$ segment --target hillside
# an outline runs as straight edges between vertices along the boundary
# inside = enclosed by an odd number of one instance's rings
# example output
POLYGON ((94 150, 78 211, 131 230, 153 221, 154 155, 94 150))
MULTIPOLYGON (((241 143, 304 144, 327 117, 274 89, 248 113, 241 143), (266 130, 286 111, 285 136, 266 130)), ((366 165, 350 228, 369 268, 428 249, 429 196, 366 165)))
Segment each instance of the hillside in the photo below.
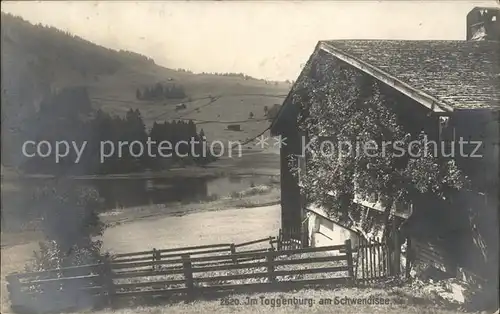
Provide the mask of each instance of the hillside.
POLYGON ((152 59, 132 52, 124 51, 117 51, 100 46, 55 28, 31 24, 18 17, 2 13, 2 144, 4 153, 10 152, 14 146, 8 145, 14 142, 19 143, 23 129, 29 127, 25 121, 36 112, 41 101, 51 92, 71 86, 87 86, 93 107, 109 113, 122 116, 131 108, 139 110, 147 127, 151 127, 154 122, 177 119, 193 119, 211 140, 244 140, 258 134, 270 124, 264 117, 264 107, 271 107, 282 102, 290 87, 290 83, 280 82, 268 82, 239 75, 196 74, 183 70, 173 70, 156 65, 152 59), (137 89, 149 88, 157 83, 183 86, 186 94, 185 99, 138 100, 136 96, 137 89), (227 125, 235 121, 241 121, 241 131, 227 131, 227 125), (185 103, 185 107, 178 109, 175 104, 185 103), (254 119, 249 119, 251 111, 254 119))

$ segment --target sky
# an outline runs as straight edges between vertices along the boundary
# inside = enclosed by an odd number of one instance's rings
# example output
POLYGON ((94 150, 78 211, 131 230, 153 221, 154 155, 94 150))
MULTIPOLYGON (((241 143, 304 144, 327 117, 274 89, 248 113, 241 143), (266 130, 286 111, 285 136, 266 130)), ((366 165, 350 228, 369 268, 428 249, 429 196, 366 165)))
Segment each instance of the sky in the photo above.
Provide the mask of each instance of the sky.
POLYGON ((499 6, 497 1, 393 1, 316 1, 301 1, 121 1, 38 1, 1 1, 1 11, 18 15, 31 22, 53 26, 109 48, 130 50, 153 58, 157 64, 171 68, 183 68, 198 72, 241 72, 255 77, 274 80, 294 80, 319 40, 336 39, 353 39, 464 40, 466 32, 466 15, 475 6, 499 6))

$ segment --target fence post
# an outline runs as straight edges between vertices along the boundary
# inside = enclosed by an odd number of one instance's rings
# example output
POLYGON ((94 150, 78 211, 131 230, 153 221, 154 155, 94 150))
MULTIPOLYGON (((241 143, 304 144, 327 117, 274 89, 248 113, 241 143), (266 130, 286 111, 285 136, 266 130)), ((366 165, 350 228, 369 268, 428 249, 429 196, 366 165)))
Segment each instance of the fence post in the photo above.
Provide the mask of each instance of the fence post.
POLYGON ((274 249, 273 242, 274 238, 271 236, 270 235, 269 240, 270 248, 273 249, 274 249))
POLYGON ((8 275, 6 277, 7 285, 7 289, 9 293, 11 304, 12 309, 15 311, 19 308, 23 306, 24 306, 28 305, 26 304, 28 300, 24 299, 23 296, 21 289, 21 285, 17 273, 12 273, 14 274, 8 275))
POLYGON ((153 261, 152 267, 152 271, 155 271, 157 267, 157 265, 155 263, 157 256, 157 250, 154 248, 153 247, 152 254, 152 263, 153 261))
POLYGON ((278 250, 282 250, 283 248, 282 249, 283 238, 283 234, 282 229, 279 229, 279 231, 277 243, 277 248, 278 250))
POLYGON ((360 248, 358 248, 358 251, 361 251, 362 257, 361 255, 361 260, 362 266, 361 264, 362 272, 362 277, 363 283, 366 278, 366 239, 363 237, 360 242, 361 244, 360 248))
MULTIPOLYGON (((359 250, 359 240, 356 247, 356 244, 354 248, 353 247, 353 252, 357 253, 356 254, 356 260, 353 272, 356 279, 360 276, 358 275, 359 271, 359 259, 360 255, 359 250)), ((353 264, 354 262, 354 256, 353 258, 353 264)))
POLYGON ((381 279, 383 277, 383 273, 382 272, 383 268, 382 263, 383 263, 382 258, 382 254, 381 250, 382 250, 380 237, 379 239, 378 237, 376 238, 377 244, 377 251, 376 249, 377 257, 377 263, 378 275, 381 279))
POLYGON ((401 265, 401 245, 399 239, 400 238, 399 233, 396 229, 394 232, 394 273, 395 277, 400 275, 401 265))
POLYGON ((374 240, 373 236, 370 240, 369 245, 369 249, 370 255, 369 253, 370 259, 370 282, 373 282, 374 280, 374 264, 375 266, 374 257, 374 240))
POLYGON ((385 245, 387 252, 387 262, 388 276, 392 277, 394 275, 393 272, 393 250, 391 240, 390 242, 387 238, 385 241, 385 245))
MULTIPOLYGON (((161 261, 161 255, 160 250, 156 250, 156 261, 161 261)), ((157 266, 157 270, 158 269, 162 266, 159 264, 155 265, 157 266)))
POLYGON ((271 283, 275 282, 274 267, 274 257, 275 259, 274 249, 269 249, 267 256, 266 254, 267 267, 268 277, 268 281, 271 283))
POLYGON ((348 276, 349 276, 352 283, 356 282, 355 281, 354 269, 352 251, 351 241, 352 240, 348 239, 346 240, 345 241, 345 249, 348 267, 348 276))
POLYGON ((115 293, 115 288, 113 280, 113 274, 109 254, 106 254, 103 259, 101 275, 102 277, 103 287, 106 294, 106 299, 107 305, 113 305, 113 300, 115 293))
POLYGON ((234 264, 237 264, 237 258, 235 254, 236 254, 236 248, 234 243, 230 244, 230 249, 232 257, 232 260, 234 264))
POLYGON ((391 251, 389 243, 386 241, 384 241, 383 244, 384 244, 383 248, 384 260, 385 273, 385 277, 388 278, 392 276, 391 263, 391 251))
POLYGON ((406 256, 406 265, 405 274, 406 280, 411 280, 411 269, 413 261, 413 254, 411 242, 411 237, 409 236, 407 237, 406 256))
POLYGON ((186 293, 186 302, 191 302, 194 298, 194 285, 192 268, 192 264, 189 255, 184 255, 182 256, 183 264, 183 270, 185 279, 186 293))

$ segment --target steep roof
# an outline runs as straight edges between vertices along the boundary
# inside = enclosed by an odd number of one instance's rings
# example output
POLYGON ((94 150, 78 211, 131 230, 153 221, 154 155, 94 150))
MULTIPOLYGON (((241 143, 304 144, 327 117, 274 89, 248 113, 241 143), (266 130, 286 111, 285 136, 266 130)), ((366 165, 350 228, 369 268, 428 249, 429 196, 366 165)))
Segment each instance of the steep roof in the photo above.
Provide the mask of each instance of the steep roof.
POLYGON ((433 99, 447 111, 451 111, 455 109, 476 109, 483 108, 487 109, 500 108, 500 43, 493 41, 404 41, 382 40, 335 40, 320 42, 320 47, 338 57, 350 59, 345 61, 364 70, 364 66, 384 77, 417 93, 426 98, 433 99))
MULTIPOLYGON (((437 113, 444 113, 462 109, 500 109, 500 42, 494 41, 427 41, 375 40, 332 40, 318 42, 315 51, 323 51, 369 74, 437 113)), ((271 126, 271 134, 279 134, 283 126, 290 122, 291 112, 291 96, 295 91, 295 85, 285 100, 281 109, 271 126)), ((302 71, 299 76, 298 82, 300 78, 309 74, 302 71)), ((308 63, 314 62, 314 53, 309 59, 308 63)))

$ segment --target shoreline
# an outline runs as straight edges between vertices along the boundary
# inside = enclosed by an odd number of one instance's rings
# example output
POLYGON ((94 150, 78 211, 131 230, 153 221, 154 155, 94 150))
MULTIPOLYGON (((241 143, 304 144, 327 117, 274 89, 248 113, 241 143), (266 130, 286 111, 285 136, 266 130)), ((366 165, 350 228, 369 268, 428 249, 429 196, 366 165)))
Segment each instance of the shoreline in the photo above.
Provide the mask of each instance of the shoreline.
MULTIPOLYGON (((156 219, 166 217, 179 217, 202 212, 208 212, 223 211, 229 209, 248 209, 276 205, 280 205, 280 193, 278 188, 274 188, 266 194, 260 194, 238 198, 226 197, 211 201, 201 202, 193 202, 184 204, 178 203, 161 204, 133 207, 107 211, 99 215, 102 221, 108 225, 107 229, 122 225, 150 219, 156 219)), ((0 249, 4 249, 36 242, 43 238, 43 232, 40 230, 25 230, 23 231, 1 233, 1 240, 0 249)))
POLYGON ((206 202, 196 202, 185 204, 181 204, 177 203, 153 205, 130 208, 126 208, 114 211, 107 212, 100 215, 102 221, 108 224, 108 228, 112 228, 113 226, 131 223, 142 220, 152 219, 162 217, 178 217, 201 212, 208 212, 221 211, 229 209, 246 209, 276 205, 281 203, 279 189, 274 189, 268 193, 250 196, 235 199, 228 197, 206 202))
POLYGON ((257 171, 226 169, 222 168, 224 167, 202 168, 191 167, 193 168, 178 168, 165 171, 155 172, 147 172, 123 174, 90 175, 60 176, 45 174, 15 175, 1 175, 1 180, 12 180, 49 179, 63 179, 84 180, 88 180, 131 179, 136 179, 141 180, 163 178, 204 178, 208 179, 226 176, 280 176, 279 169, 260 169, 257 171))

